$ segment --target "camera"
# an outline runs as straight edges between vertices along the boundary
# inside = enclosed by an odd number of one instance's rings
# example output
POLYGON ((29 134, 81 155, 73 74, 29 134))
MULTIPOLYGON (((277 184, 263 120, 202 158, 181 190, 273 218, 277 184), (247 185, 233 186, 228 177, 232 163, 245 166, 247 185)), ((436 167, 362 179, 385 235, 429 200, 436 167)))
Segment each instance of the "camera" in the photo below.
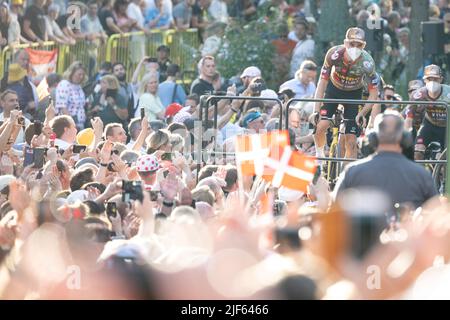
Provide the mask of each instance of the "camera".
POLYGON ((167 152, 161 155, 161 160, 164 161, 172 161, 172 154, 169 152, 167 152))
POLYGON ((286 214, 287 204, 285 201, 281 200, 274 200, 273 209, 273 213, 274 217, 276 217, 286 214))
POLYGON ((18 124, 22 126, 25 126, 25 118, 22 116, 21 115, 18 119, 18 124))
POLYGON ((264 84, 260 82, 256 82, 251 84, 250 85, 250 89, 253 96, 259 96, 263 90, 267 89, 265 85, 266 84, 264 84))
POLYGON ((143 198, 142 184, 141 181, 129 181, 123 180, 122 183, 122 201, 127 202, 131 201, 132 200, 138 200, 142 202, 143 198))
POLYGON ((81 145, 75 144, 77 145, 73 145, 73 150, 72 150, 74 154, 78 154, 86 150, 86 146, 85 145, 81 145))
POLYGON ((105 98, 112 97, 110 98, 116 99, 116 98, 118 91, 117 89, 107 89, 106 91, 105 98))
POLYGON ((158 197, 159 191, 149 191, 150 199, 152 202, 156 202, 158 199, 158 197))

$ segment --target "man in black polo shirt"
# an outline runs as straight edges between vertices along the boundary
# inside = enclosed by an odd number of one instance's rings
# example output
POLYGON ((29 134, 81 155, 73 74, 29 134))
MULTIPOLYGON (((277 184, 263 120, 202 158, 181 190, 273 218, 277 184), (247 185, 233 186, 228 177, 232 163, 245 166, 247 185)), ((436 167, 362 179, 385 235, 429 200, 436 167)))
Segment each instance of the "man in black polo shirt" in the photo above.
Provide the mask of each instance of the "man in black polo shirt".
POLYGON ((368 190, 382 192, 391 199, 392 209, 395 203, 403 204, 408 203, 415 207, 421 206, 424 202, 437 195, 437 191, 430 174, 422 167, 407 159, 402 153, 401 143, 404 127, 403 119, 399 113, 394 111, 386 111, 385 115, 379 114, 375 120, 375 129, 377 133, 379 141, 376 154, 356 162, 347 166, 339 178, 335 188, 335 199, 347 189, 368 190))
POLYGON ((28 40, 34 42, 42 42, 47 41, 47 35, 45 21, 45 14, 43 8, 47 0, 33 0, 33 4, 26 9, 23 19, 22 35, 28 40))
POLYGON ((215 61, 214 57, 210 56, 205 56, 199 61, 198 65, 199 77, 192 82, 190 93, 191 95, 195 93, 200 97, 206 94, 210 94, 214 92, 214 88, 212 84, 212 79, 216 71, 215 61))

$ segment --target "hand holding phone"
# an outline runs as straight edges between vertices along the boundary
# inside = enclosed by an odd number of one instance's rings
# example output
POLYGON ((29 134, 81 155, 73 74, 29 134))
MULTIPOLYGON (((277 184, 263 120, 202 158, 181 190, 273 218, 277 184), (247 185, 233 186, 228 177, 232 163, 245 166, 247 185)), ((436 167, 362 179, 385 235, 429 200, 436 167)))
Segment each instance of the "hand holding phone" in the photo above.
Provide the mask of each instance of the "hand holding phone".
POLYGON ((106 212, 109 219, 111 220, 111 218, 116 218, 117 216, 117 206, 115 202, 107 202, 106 205, 106 212))
POLYGON ((81 145, 75 144, 77 145, 73 145, 73 152, 74 154, 78 154, 86 150, 86 146, 85 145, 81 145))
POLYGON ((138 200, 142 202, 143 200, 143 196, 142 185, 141 181, 129 181, 123 180, 122 183, 122 201, 127 202, 131 201, 132 200, 138 200))
POLYGON ((145 117, 145 111, 144 107, 141 107, 140 110, 140 118, 142 121, 145 117))
POLYGON ((44 159, 47 149, 45 148, 34 148, 33 150, 34 166, 32 167, 40 169, 43 168, 45 161, 45 157, 44 159))
POLYGON ((35 120, 34 123, 34 131, 35 135, 39 136, 42 132, 42 130, 43 126, 41 121, 39 120, 35 120))

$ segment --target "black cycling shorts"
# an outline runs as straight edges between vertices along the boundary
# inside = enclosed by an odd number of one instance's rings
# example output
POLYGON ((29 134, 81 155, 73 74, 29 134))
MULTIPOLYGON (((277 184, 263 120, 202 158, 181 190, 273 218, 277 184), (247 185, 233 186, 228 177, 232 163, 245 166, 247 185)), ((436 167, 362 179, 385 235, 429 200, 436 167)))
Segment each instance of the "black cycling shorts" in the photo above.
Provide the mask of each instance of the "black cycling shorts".
POLYGON ((442 150, 446 147, 445 143, 446 131, 446 127, 441 127, 434 125, 425 118, 424 118, 423 122, 417 133, 416 144, 422 144, 426 147, 432 142, 440 142, 442 150))
MULTIPOLYGON (((362 94, 363 88, 351 91, 344 91, 339 89, 334 86, 331 80, 330 80, 325 91, 324 99, 341 99, 362 100, 362 94)), ((359 129, 356 123, 355 119, 356 115, 357 117, 359 104, 349 104, 343 104, 344 108, 344 119, 350 119, 345 124, 345 134, 353 134, 357 135, 359 133, 359 129)), ((325 119, 330 118, 334 115, 337 109, 338 105, 337 103, 324 103, 321 108, 320 113, 321 119, 325 119)))

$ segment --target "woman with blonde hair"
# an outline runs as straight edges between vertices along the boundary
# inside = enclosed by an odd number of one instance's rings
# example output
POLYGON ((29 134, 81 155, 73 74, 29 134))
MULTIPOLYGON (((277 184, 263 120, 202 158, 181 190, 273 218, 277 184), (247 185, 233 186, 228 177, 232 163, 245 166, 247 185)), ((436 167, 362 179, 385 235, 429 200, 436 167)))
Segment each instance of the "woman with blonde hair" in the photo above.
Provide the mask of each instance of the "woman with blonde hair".
POLYGON ((104 75, 100 81, 100 90, 92 95, 90 99, 91 101, 91 106, 88 113, 89 117, 99 116, 105 125, 112 123, 123 123, 127 119, 126 114, 121 110, 127 110, 127 104, 123 96, 118 93, 120 86, 118 79, 112 75, 104 75))
POLYGON ((155 72, 151 72, 143 77, 140 83, 138 91, 139 98, 138 103, 138 111, 142 106, 149 121, 160 120, 164 120, 164 108, 160 99, 157 93, 158 92, 159 78, 158 74, 155 72))
POLYGON ((157 157, 160 158, 161 154, 169 152, 173 151, 172 150, 172 149, 170 141, 170 132, 164 129, 160 129, 151 133, 149 137, 148 137, 146 141, 146 145, 148 146, 147 152, 148 154, 152 154, 158 151, 159 151, 157 157))
POLYGON ((84 107, 85 106, 86 98, 83 90, 82 85, 87 79, 86 69, 85 68, 80 61, 74 61, 63 74, 63 79, 56 88, 55 97, 55 107, 58 114, 63 115, 68 115, 73 118, 78 128, 83 130, 86 119, 86 115, 84 107))

